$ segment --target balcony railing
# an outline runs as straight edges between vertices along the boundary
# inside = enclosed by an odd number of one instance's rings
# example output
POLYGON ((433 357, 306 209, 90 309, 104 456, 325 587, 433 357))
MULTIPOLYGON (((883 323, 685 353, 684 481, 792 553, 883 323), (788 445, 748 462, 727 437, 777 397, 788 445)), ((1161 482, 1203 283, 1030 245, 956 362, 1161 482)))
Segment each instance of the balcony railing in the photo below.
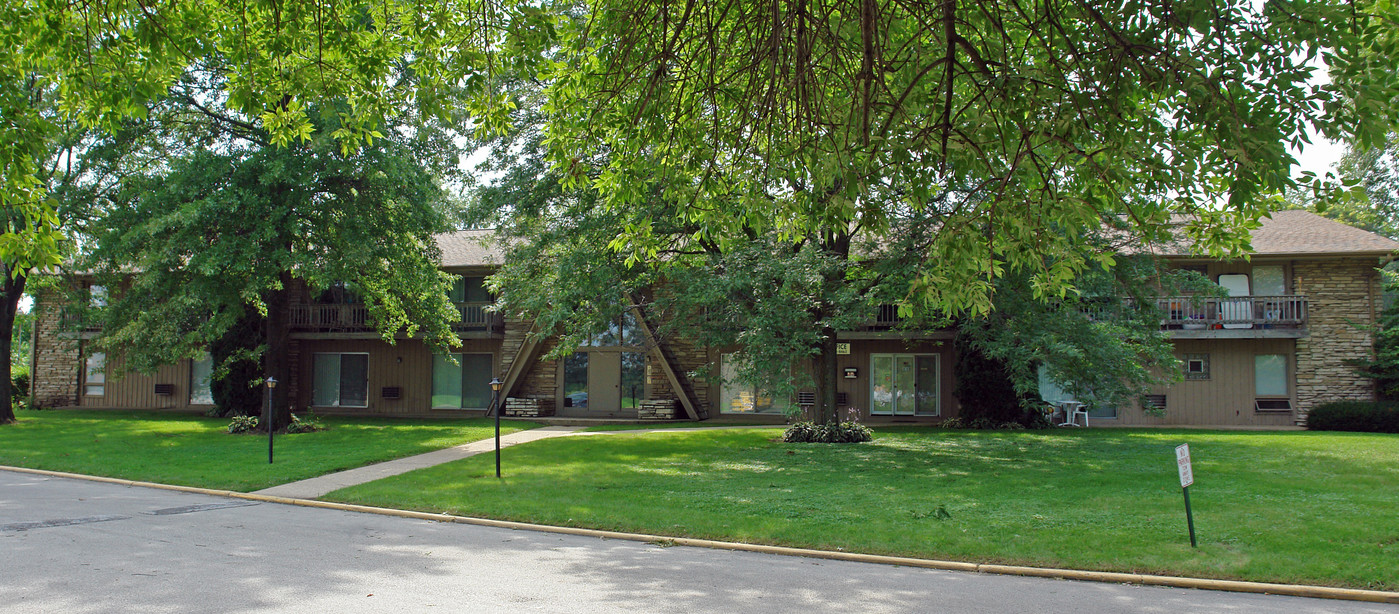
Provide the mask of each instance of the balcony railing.
POLYGON ((1305 328, 1307 324, 1307 299, 1301 296, 1249 296, 1224 298, 1206 297, 1169 297, 1158 299, 1158 306, 1166 316, 1162 325, 1169 329, 1198 330, 1212 329, 1283 328, 1305 328))
MULTIPOLYGON (((290 309, 289 322, 291 330, 326 332, 369 332, 374 330, 369 320, 367 307, 361 304, 293 304, 290 309)), ((484 331, 499 332, 503 330, 503 320, 496 315, 487 311, 491 303, 454 303, 461 317, 460 321, 453 324, 453 329, 457 331, 484 331)))
MULTIPOLYGON (((1307 325, 1307 298, 1300 296, 1202 297, 1179 296, 1157 298, 1157 305, 1164 316, 1161 322, 1162 329, 1173 330, 1260 329, 1304 329, 1307 325)), ((1120 310, 1127 306, 1123 302, 1110 300, 1100 303, 1090 303, 1079 309, 1092 320, 1105 320, 1121 316, 1120 310)), ((865 326, 866 331, 894 330, 900 323, 895 306, 885 305, 879 308, 874 319, 865 326)))

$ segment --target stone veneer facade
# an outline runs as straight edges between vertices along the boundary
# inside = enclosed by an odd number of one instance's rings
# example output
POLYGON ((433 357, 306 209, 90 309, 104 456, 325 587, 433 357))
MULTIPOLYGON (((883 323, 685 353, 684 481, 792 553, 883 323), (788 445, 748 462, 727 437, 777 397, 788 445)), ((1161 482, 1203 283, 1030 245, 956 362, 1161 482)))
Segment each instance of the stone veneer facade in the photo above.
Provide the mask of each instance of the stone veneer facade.
POLYGON ((1308 303, 1308 336, 1297 340, 1295 373, 1297 402, 1296 415, 1298 423, 1303 422, 1310 409, 1321 403, 1342 399, 1369 400, 1374 398, 1374 382, 1361 376, 1346 361, 1373 357, 1373 327, 1376 323, 1381 296, 1376 261, 1360 259, 1297 261, 1293 266, 1294 293, 1306 296, 1308 303))
POLYGON ((79 380, 82 361, 80 335, 74 332, 63 333, 61 298, 50 291, 41 291, 35 299, 34 345, 32 349, 31 396, 35 407, 66 407, 77 405, 79 380))

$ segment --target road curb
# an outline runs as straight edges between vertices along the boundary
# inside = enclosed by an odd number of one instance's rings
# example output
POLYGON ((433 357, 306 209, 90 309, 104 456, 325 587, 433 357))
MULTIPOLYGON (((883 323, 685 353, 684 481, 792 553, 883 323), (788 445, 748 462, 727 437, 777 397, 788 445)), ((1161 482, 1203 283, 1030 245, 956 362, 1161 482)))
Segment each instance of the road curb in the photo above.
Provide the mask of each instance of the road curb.
POLYGON ((672 545, 932 569, 1098 582, 1131 584, 1382 603, 1399 604, 1399 592, 1168 576, 948 561, 810 549, 555 526, 358 505, 138 481, 124 479, 0 465, 0 470, 216 496, 256 501, 425 520, 650 543, 666 546, 672 545))

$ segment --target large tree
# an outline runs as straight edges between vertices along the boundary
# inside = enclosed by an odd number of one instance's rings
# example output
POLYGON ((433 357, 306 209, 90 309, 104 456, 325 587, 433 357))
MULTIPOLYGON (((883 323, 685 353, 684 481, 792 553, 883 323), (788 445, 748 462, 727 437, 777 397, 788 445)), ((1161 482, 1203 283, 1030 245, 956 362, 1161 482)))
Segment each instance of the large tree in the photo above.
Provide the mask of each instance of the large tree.
POLYGON ((564 187, 588 186, 617 230, 609 244, 627 263, 653 262, 660 275, 692 266, 681 254, 745 252, 751 244, 780 242, 822 264, 812 270, 808 325, 819 333, 800 352, 818 356, 823 406, 834 407, 834 344, 829 315, 845 311, 835 290, 850 278, 861 237, 887 242, 907 220, 918 220, 921 242, 898 302, 948 314, 987 315, 994 307, 998 278, 1020 277, 1035 300, 1060 300, 1087 269, 1112 265, 1115 251, 1104 238, 1119 235, 1141 245, 1177 234, 1202 255, 1241 254, 1251 228, 1270 205, 1264 195, 1291 187, 1289 143, 1300 141, 1309 122, 1330 136, 1348 132, 1370 140, 1395 118, 1394 46, 1388 40, 1397 15, 1389 3, 1250 3, 1137 1, 1108 6, 1071 0, 908 2, 869 0, 786 0, 671 3, 648 0, 595 0, 586 17, 560 23, 562 48, 547 77, 547 143, 564 187), (1333 69, 1332 84, 1314 85, 1307 59, 1321 55, 1333 69))
MULTIPOLYGON (((1128 257, 1111 269, 1092 268, 1072 280, 1076 290, 1052 301, 1038 300, 1028 272, 1012 273, 995 280, 994 310, 987 314, 943 308, 908 299, 925 254, 940 235, 936 209, 892 208, 889 225, 877 233, 856 226, 813 239, 794 241, 750 228, 746 241, 720 242, 690 239, 701 227, 684 216, 685 205, 656 198, 645 203, 649 233, 672 240, 652 258, 628 258, 613 248, 628 214, 602 205, 595 190, 563 187, 562 173, 546 164, 537 87, 519 82, 522 103, 513 138, 494 141, 484 169, 497 180, 476 192, 466 222, 497 227, 497 240, 510 252, 493 280, 501 310, 537 321, 539 333, 563 335, 554 352, 562 355, 635 308, 643 312, 664 340, 676 338, 732 353, 735 378, 781 397, 792 396, 797 387, 815 386, 819 397, 834 393, 835 383, 821 376, 830 374, 836 331, 862 329, 893 305, 903 304, 899 327, 918 334, 953 326, 963 329, 966 347, 1002 365, 1013 399, 1035 397, 1039 365, 1046 365, 1049 376, 1080 397, 1115 406, 1141 396, 1149 386, 1170 381, 1177 371, 1168 338, 1160 329, 1156 293, 1176 291, 1191 280, 1147 257, 1128 257)), ((1092 248, 1110 254, 1128 243, 1121 233, 1101 232, 1092 248)), ((817 420, 833 419, 832 403, 818 408, 817 420)), ((947 201, 973 197, 966 192, 943 195, 947 201)))
MULTIPOLYGON (((373 323, 390 343, 398 332, 419 336, 437 348, 459 344, 450 323, 460 317, 447 298, 451 280, 437 268, 439 256, 432 234, 445 229, 439 175, 418 159, 441 154, 419 146, 397 130, 347 154, 331 139, 319 135, 307 142, 278 146, 244 119, 184 109, 207 120, 202 124, 215 145, 183 152, 141 176, 128 179, 91 224, 91 263, 111 290, 109 304, 101 310, 102 333, 95 343, 123 361, 123 369, 141 371, 202 354, 252 317, 263 319, 265 343, 253 350, 265 365, 261 373, 290 382, 288 304, 297 281, 315 290, 346 285, 363 299, 373 323)), ((287 385, 275 391, 273 428, 281 428, 291 419, 287 385)), ((247 358, 245 353, 232 352, 230 359, 247 358)))

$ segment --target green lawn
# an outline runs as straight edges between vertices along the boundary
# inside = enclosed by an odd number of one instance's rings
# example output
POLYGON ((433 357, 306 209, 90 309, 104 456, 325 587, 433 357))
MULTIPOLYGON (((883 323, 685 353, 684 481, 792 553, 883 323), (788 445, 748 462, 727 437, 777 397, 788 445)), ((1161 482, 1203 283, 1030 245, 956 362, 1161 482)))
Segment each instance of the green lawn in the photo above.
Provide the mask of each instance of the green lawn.
POLYGON ((695 429, 742 426, 751 427, 761 427, 786 428, 780 424, 764 424, 758 423, 715 420, 707 420, 705 421, 658 421, 653 423, 601 425, 589 427, 583 430, 589 432, 629 431, 638 430, 679 429, 695 429))
MULTIPOLYGON (((493 421, 481 418, 464 420, 419 420, 325 417, 322 422, 330 428, 322 432, 275 436, 275 464, 268 465, 266 435, 230 435, 224 430, 230 420, 169 413, 53 410, 16 412, 20 423, 0 426, 0 464, 237 491, 249 491, 376 462, 427 452, 493 436, 493 421)), ((534 423, 512 421, 502 426, 502 434, 537 427, 534 423)))
POLYGON ((560 438, 509 448, 504 453, 505 481, 495 481, 491 458, 478 457, 338 491, 325 498, 339 501, 562 525, 919 557, 1399 590, 1399 436, 1292 432, 1232 432, 1150 430, 958 431, 880 428, 872 444, 777 444, 774 430, 703 431, 560 438), (1201 548, 1189 547, 1173 448, 1182 442, 1191 444, 1196 481, 1191 494, 1201 548))

